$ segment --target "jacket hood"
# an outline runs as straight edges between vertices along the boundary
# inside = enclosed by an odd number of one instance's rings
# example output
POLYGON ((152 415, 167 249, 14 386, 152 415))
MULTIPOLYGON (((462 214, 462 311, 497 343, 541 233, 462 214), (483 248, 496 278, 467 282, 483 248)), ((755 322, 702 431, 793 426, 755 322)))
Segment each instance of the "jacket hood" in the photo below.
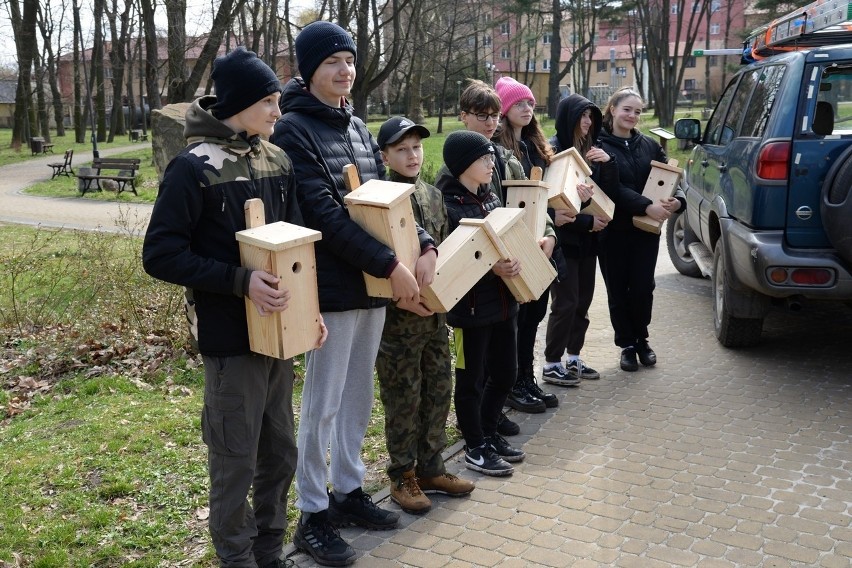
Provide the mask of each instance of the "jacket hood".
POLYGON ((279 104, 282 116, 292 112, 296 112, 311 116, 323 121, 329 122, 338 126, 347 126, 354 113, 354 109, 347 101, 344 106, 337 108, 326 105, 309 92, 304 81, 301 77, 294 77, 285 84, 279 104))
POLYGON ((602 113, 598 107, 585 97, 575 93, 560 101, 557 108, 556 117, 556 137, 561 151, 574 146, 573 137, 575 127, 586 109, 591 109, 592 125, 590 135, 593 142, 598 139, 602 126, 602 113))
POLYGON ((238 153, 245 153, 258 147, 260 143, 260 136, 245 137, 245 133, 236 133, 227 125, 215 117, 209 110, 217 100, 215 96, 209 95, 195 100, 185 114, 184 136, 188 143, 209 142, 224 146, 238 153))

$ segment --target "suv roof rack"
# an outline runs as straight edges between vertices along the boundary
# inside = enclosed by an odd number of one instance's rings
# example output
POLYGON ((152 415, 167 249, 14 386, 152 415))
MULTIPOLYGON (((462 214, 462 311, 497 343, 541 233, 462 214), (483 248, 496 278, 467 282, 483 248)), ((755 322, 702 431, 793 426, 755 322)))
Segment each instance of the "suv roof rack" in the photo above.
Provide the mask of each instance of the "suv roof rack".
POLYGON ((773 55, 784 52, 845 43, 852 43, 852 3, 848 0, 817 0, 788 14, 774 19, 770 23, 753 30, 744 43, 743 63, 747 63, 773 55))

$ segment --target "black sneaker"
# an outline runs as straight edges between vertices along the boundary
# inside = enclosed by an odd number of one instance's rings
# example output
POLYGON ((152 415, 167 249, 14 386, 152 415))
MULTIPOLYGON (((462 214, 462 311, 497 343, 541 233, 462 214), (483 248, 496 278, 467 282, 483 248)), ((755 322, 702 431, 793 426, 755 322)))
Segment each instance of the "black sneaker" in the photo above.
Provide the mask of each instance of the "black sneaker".
POLYGON ((329 521, 327 510, 310 514, 307 521, 303 523, 300 517, 293 538, 294 545, 297 549, 310 555, 316 563, 325 566, 343 566, 351 564, 355 561, 355 552, 347 542, 342 539, 338 531, 329 521))
POLYGON ((399 520, 399 514, 379 508, 373 503, 371 497, 359 487, 348 494, 344 502, 337 502, 335 495, 329 495, 329 503, 328 516, 331 523, 338 527, 352 524, 374 530, 388 530, 396 528, 399 520))
POLYGON ((510 475, 514 472, 514 468, 508 463, 493 452, 486 443, 484 445, 474 448, 469 448, 465 446, 465 466, 469 469, 491 476, 506 476, 510 475))
POLYGON ((580 384, 580 379, 568 373, 561 361, 557 363, 547 363, 543 369, 542 377, 545 382, 561 386, 576 386, 580 384))
POLYGON ((637 352, 634 346, 623 348, 620 357, 620 368, 625 371, 630 372, 638 371, 637 352))
POLYGON ((536 382, 535 374, 531 366, 526 368, 519 375, 518 381, 522 380, 527 391, 534 396, 542 400, 545 404, 545 408, 553 408, 558 407, 558 399, 554 394, 543 391, 536 382))
POLYGON ((505 405, 521 412, 530 413, 541 413, 545 412, 546 408, 544 401, 530 393, 523 382, 521 377, 518 377, 515 385, 506 398, 505 405))
POLYGON ((497 432, 503 436, 513 436, 520 433, 520 429, 519 425, 507 417, 505 413, 501 412, 497 422, 497 432))
POLYGON ((566 371, 571 375, 579 379, 592 380, 600 379, 600 374, 592 368, 587 366, 582 360, 576 359, 578 360, 569 361, 565 367, 566 371))
POLYGON ((498 456, 507 462, 515 463, 522 461, 525 457, 525 453, 521 450, 512 447, 503 437, 498 434, 494 434, 485 436, 486 447, 493 451, 498 456))

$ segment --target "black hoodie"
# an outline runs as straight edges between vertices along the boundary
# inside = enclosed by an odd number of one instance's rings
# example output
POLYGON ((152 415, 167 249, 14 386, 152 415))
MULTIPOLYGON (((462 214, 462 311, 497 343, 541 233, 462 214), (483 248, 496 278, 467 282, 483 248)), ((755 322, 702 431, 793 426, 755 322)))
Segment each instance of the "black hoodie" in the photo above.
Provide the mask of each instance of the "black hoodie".
MULTIPOLYGON (((602 126, 602 117, 600 109, 589 100, 577 94, 572 94, 559 102, 556 115, 556 135, 549 142, 557 153, 574 146, 574 130, 587 108, 591 110, 592 125, 589 133, 594 145, 600 147, 598 139, 602 126)), ((578 214, 574 222, 557 227, 558 241, 565 256, 571 258, 587 257, 597 254, 599 233, 590 232, 594 224, 593 216, 585 214, 578 214)), ((611 160, 605 163, 593 162, 590 166, 592 170, 592 178, 612 200, 618 188, 618 170, 614 156, 610 152, 611 160)))

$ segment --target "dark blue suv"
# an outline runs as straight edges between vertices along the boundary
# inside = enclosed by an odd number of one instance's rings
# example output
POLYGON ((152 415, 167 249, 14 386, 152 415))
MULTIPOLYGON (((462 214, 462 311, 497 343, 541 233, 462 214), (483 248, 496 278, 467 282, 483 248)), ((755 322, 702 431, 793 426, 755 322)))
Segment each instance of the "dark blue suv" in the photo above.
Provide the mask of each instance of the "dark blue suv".
POLYGON ((684 214, 670 220, 667 234, 669 250, 676 268, 683 274, 711 276, 713 284, 715 333, 722 345, 735 347, 755 344, 760 338, 763 322, 771 303, 782 303, 793 309, 805 309, 809 300, 852 300, 852 160, 852 44, 772 56, 742 68, 727 85, 703 132, 697 119, 681 119, 675 125, 676 136, 696 143, 684 171, 684 188, 688 205, 684 214))

